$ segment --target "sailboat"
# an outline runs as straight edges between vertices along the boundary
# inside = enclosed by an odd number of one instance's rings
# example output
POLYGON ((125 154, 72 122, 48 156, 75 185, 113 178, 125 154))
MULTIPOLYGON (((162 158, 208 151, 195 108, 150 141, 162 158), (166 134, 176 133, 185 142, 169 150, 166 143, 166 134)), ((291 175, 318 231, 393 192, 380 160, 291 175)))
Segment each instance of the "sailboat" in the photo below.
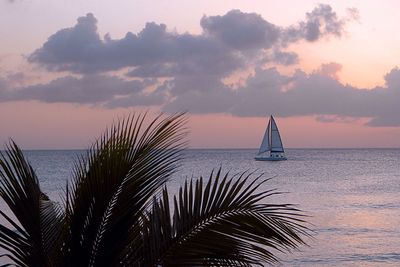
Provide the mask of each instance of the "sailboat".
POLYGON ((287 160, 284 151, 281 138, 279 132, 278 128, 274 119, 271 114, 270 119, 263 138, 260 148, 255 160, 262 161, 276 161, 287 160))

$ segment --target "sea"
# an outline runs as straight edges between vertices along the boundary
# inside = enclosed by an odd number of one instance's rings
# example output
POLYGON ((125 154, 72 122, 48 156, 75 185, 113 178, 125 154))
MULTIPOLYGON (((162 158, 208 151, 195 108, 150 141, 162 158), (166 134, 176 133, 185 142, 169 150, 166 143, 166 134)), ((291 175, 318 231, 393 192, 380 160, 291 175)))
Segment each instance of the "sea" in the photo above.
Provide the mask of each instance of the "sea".
MULTIPOLYGON (((307 225, 312 231, 312 236, 305 239, 308 244, 288 253, 274 252, 280 259, 278 266, 400 266, 400 149, 286 149, 288 160, 277 162, 262 162, 254 160, 256 149, 189 149, 184 154, 184 159, 181 166, 168 183, 168 188, 171 195, 177 192, 186 179, 195 179, 201 176, 208 178, 212 170, 220 169, 233 175, 244 172, 254 172, 254 178, 261 173, 266 178, 271 178, 262 189, 275 189, 285 193, 264 200, 273 203, 293 203, 306 214, 307 225)), ((71 177, 74 160, 84 151, 74 150, 38 150, 24 152, 36 171, 42 188, 52 199, 59 200, 67 181, 71 177)), ((0 208, 4 208, 3 202, 0 208)))

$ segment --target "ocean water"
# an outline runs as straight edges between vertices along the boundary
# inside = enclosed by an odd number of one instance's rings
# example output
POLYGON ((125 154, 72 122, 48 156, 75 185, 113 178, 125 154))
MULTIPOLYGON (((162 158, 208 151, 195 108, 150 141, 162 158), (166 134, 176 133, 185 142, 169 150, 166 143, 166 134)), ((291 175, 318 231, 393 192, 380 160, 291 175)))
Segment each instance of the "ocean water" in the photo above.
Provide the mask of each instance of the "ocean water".
MULTIPOLYGON (((308 215, 308 227, 314 231, 314 237, 306 240, 309 246, 302 246, 298 250, 287 254, 277 253, 281 261, 281 266, 400 266, 400 149, 287 149, 288 160, 279 162, 260 162, 253 160, 256 150, 218 150, 204 150, 186 150, 183 165, 168 184, 170 193, 176 193, 185 180, 201 176, 208 177, 212 169, 220 168, 233 174, 245 171, 255 171, 255 175, 263 173, 265 177, 273 177, 270 181, 264 185, 264 189, 277 189, 286 193, 266 200, 276 203, 294 203, 308 215)), ((38 174, 42 189, 53 199, 59 199, 67 180, 71 176, 74 159, 81 151, 46 151, 26 151, 26 155, 38 174)))

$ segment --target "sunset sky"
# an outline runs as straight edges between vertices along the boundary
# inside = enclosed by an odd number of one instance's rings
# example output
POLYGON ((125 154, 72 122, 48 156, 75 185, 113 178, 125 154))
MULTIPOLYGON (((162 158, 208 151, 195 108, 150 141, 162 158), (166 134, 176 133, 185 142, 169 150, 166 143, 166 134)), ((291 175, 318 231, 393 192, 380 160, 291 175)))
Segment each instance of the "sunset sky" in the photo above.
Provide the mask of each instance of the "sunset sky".
POLYGON ((0 0, 0 142, 5 143, 10 136, 25 149, 85 148, 113 121, 135 111, 149 110, 152 115, 162 112, 169 113, 185 110, 189 112, 190 148, 254 148, 259 146, 270 113, 275 115, 285 146, 290 148, 325 147, 400 147, 400 66, 399 1, 305 1, 195 1, 75 0, 0 0))

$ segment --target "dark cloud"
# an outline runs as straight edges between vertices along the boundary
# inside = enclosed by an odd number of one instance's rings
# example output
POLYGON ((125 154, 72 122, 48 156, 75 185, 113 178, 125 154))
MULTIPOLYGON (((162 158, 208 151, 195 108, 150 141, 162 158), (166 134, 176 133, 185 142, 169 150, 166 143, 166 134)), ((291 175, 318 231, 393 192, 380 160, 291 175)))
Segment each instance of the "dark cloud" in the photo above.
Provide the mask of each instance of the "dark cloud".
POLYGON ((341 66, 335 63, 323 64, 317 71, 307 74, 300 70, 289 76, 282 75, 274 68, 264 69, 258 68, 255 73, 246 80, 246 84, 234 90, 224 88, 218 84, 219 90, 202 93, 198 90, 194 92, 189 90, 176 94, 174 100, 164 107, 167 111, 178 110, 185 105, 194 106, 189 110, 194 113, 227 113, 237 116, 244 116, 257 117, 272 114, 285 117, 317 115, 317 120, 327 122, 331 121, 350 122, 357 118, 372 118, 366 125, 373 126, 400 126, 400 104, 400 70, 395 68, 385 76, 387 86, 370 89, 363 89, 341 84, 335 78, 341 66))
MULTIPOLYGON (((285 28, 272 24, 255 13, 246 13, 239 10, 233 10, 221 16, 204 16, 200 21, 203 31, 199 36, 188 33, 180 34, 167 31, 166 24, 147 23, 141 32, 136 34, 128 32, 124 38, 118 39, 112 39, 109 34, 102 38, 98 35, 96 18, 90 13, 83 17, 78 18, 77 24, 73 27, 63 29, 50 36, 43 46, 35 51, 29 56, 28 60, 41 65, 51 71, 69 71, 75 73, 92 73, 116 70, 127 67, 133 68, 128 75, 138 77, 172 77, 176 75, 207 74, 217 75, 224 77, 242 68, 247 68, 250 63, 255 62, 260 58, 265 58, 265 53, 269 54, 277 52, 272 58, 274 62, 286 65, 297 63, 297 55, 293 52, 283 52, 279 49, 290 43, 302 40, 315 41, 324 36, 341 36, 347 19, 338 17, 329 5, 319 5, 311 12, 306 14, 306 19, 291 27, 285 28)), ((355 13, 354 9, 350 16, 355 13)))
POLYGON ((307 12, 305 21, 298 22, 298 25, 292 26, 284 30, 283 37, 284 43, 289 43, 304 39, 308 41, 313 42, 325 36, 332 36, 340 37, 344 34, 345 30, 345 26, 348 21, 354 20, 358 20, 358 10, 355 8, 351 8, 347 10, 348 15, 347 17, 339 18, 336 13, 333 11, 332 7, 326 4, 320 4, 310 12, 307 12))
POLYGON ((325 76, 326 76, 334 78, 336 80, 338 80, 338 74, 341 70, 342 69, 342 65, 337 63, 331 62, 332 63, 322 64, 318 71, 316 72, 325 76))
POLYGON ((260 69, 252 76, 248 80, 246 86, 238 89, 238 97, 241 101, 233 105, 232 113, 239 116, 261 116, 267 113, 271 113, 283 116, 330 114, 357 116, 370 116, 367 110, 360 110, 362 102, 366 100, 367 91, 343 85, 331 77, 318 72, 307 74, 299 70, 294 74, 290 76, 283 76, 275 68, 269 69, 260 69), (250 108, 247 103, 253 103, 250 108))
POLYGON ((263 19, 260 15, 253 13, 244 13, 239 10, 233 10, 222 16, 209 16, 211 17, 204 16, 201 20, 201 25, 205 32, 205 34, 216 38, 221 41, 227 46, 239 50, 253 49, 270 48, 276 43, 280 36, 280 28, 263 19))
POLYGON ((307 18, 296 26, 285 28, 272 24, 255 13, 246 13, 239 10, 233 10, 221 16, 204 16, 200 22, 203 32, 198 35, 188 33, 180 34, 168 31, 165 24, 148 23, 138 34, 128 32, 122 39, 112 39, 108 33, 103 39, 98 35, 96 18, 91 13, 79 18, 75 26, 63 29, 50 36, 43 46, 32 53, 27 60, 41 65, 50 71, 67 71, 85 76, 81 79, 68 77, 56 80, 46 85, 41 85, 25 88, 19 97, 23 96, 27 99, 35 99, 48 102, 57 101, 84 103, 102 102, 109 107, 134 105, 142 100, 143 105, 162 102, 166 94, 170 98, 163 108, 170 110, 179 108, 196 112, 218 112, 232 109, 232 104, 237 98, 230 88, 221 81, 237 71, 250 69, 269 63, 285 65, 293 65, 299 61, 296 52, 282 50, 288 43, 303 40, 309 40, 303 26, 313 22, 317 25, 319 35, 312 38, 313 41, 323 36, 332 35, 339 36, 343 29, 344 20, 338 18, 329 6, 320 5, 311 12, 306 14, 307 18), (139 79, 168 79, 164 84, 144 97, 126 94, 118 86, 126 87, 129 82, 106 78, 106 72, 117 70, 128 67, 127 77, 139 79), (114 97, 119 90, 123 97, 114 97), (116 83, 113 90, 106 89, 116 83))
POLYGON ((8 101, 9 99, 8 93, 9 91, 9 84, 4 78, 0 77, 0 102, 8 101))
POLYGON ((395 88, 399 88, 400 90, 400 70, 397 66, 396 68, 393 68, 390 72, 386 74, 384 78, 387 86, 390 87, 395 88))
POLYGON ((313 42, 328 36, 339 37, 344 34, 346 22, 359 18, 356 8, 349 10, 347 17, 339 17, 330 6, 321 4, 307 14, 305 20, 286 28, 272 24, 257 14, 233 10, 222 16, 205 16, 201 19, 202 33, 198 35, 188 33, 180 34, 168 31, 165 24, 148 23, 138 34, 130 33, 120 39, 113 39, 108 35, 101 39, 97 31, 97 19, 91 14, 79 18, 76 26, 58 31, 29 56, 29 61, 37 63, 52 71, 67 71, 77 74, 80 78, 71 75, 57 79, 49 83, 11 90, 0 79, 0 100, 36 100, 46 102, 62 102, 86 104, 100 104, 110 108, 140 105, 156 105, 169 112, 184 110, 194 113, 225 113, 237 116, 264 116, 271 113, 281 116, 315 115, 319 121, 348 121, 359 118, 370 118, 369 126, 400 126, 400 104, 400 70, 396 67, 385 76, 386 86, 367 90, 340 83, 337 78, 342 65, 335 63, 324 64, 314 72, 308 73, 298 70, 291 75, 283 75, 275 68, 265 68, 265 63, 287 65, 296 64, 299 60, 297 54, 289 49, 288 44, 299 41, 313 42), (250 70, 255 73, 234 88, 222 81, 240 70, 250 70), (112 76, 106 72, 128 68, 125 79, 112 76))
POLYGON ((340 37, 344 31, 345 20, 340 20, 332 9, 329 5, 321 4, 311 12, 306 14, 306 22, 302 25, 303 31, 305 35, 305 39, 309 41, 315 41, 319 39, 321 35, 328 34, 332 34, 340 37))
POLYGON ((240 56, 228 50, 218 41, 201 35, 179 34, 167 32, 165 24, 147 23, 144 29, 139 34, 127 33, 123 39, 114 40, 109 37, 102 40, 97 32, 97 21, 92 14, 88 14, 84 17, 80 17, 74 27, 61 30, 51 36, 45 44, 29 56, 29 61, 39 63, 51 71, 68 71, 76 73, 90 73, 114 70, 126 67, 132 67, 136 68, 128 74, 133 75, 149 77, 202 72, 210 72, 224 75, 244 65, 240 56))
POLYGON ((288 52, 282 51, 276 50, 278 51, 274 51, 274 52, 271 59, 272 61, 279 64, 289 66, 287 65, 292 65, 298 63, 299 59, 297 54, 293 52, 288 52))
POLYGON ((187 110, 193 113, 219 113, 227 112, 235 100, 235 96, 232 92, 231 88, 222 83, 220 80, 215 77, 208 77, 208 79, 204 79, 204 77, 190 77, 180 76, 182 77, 177 77, 169 82, 168 86, 171 99, 163 108, 166 112, 175 112, 178 110, 187 110), (203 111, 207 110, 207 112, 203 111))
POLYGON ((17 87, 24 86, 24 85, 32 83, 35 80, 36 76, 35 76, 30 73, 29 73, 22 71, 6 71, 8 72, 4 73, 4 78, 7 83, 9 86, 10 87, 17 87))
POLYGON ((27 100, 35 100, 45 102, 59 102, 89 104, 100 104, 110 108, 143 105, 159 105, 164 111, 171 112, 182 110, 187 110, 192 113, 204 114, 211 113, 222 113, 245 117, 257 117, 272 114, 285 117, 296 116, 316 116, 317 120, 324 122, 351 122, 358 118, 371 118, 366 125, 384 127, 390 126, 395 127, 400 127, 400 81, 400 70, 395 68, 385 75, 385 86, 371 89, 364 89, 342 84, 335 78, 341 66, 335 63, 324 64, 317 70, 309 74, 299 70, 291 75, 283 75, 275 68, 257 68, 254 74, 245 79, 245 84, 234 89, 224 83, 216 76, 208 76, 208 80, 201 76, 188 76, 184 75, 169 79, 160 84, 155 79, 145 79, 129 81, 120 78, 103 75, 88 75, 78 78, 70 76, 54 80, 48 84, 38 85, 11 90, 4 79, 0 79, 0 101, 27 100))
POLYGON ((165 96, 160 93, 156 94, 150 92, 146 92, 145 88, 152 84, 152 81, 141 81, 137 80, 129 81, 116 77, 103 75, 89 75, 79 78, 69 76, 56 79, 47 84, 42 84, 11 90, 10 89, 0 90, 0 98, 3 95, 7 97, 1 98, 0 101, 36 100, 49 103, 62 102, 67 103, 90 104, 103 104, 107 106, 116 106, 112 103, 116 102, 131 103, 131 105, 161 105, 165 100, 165 96))

